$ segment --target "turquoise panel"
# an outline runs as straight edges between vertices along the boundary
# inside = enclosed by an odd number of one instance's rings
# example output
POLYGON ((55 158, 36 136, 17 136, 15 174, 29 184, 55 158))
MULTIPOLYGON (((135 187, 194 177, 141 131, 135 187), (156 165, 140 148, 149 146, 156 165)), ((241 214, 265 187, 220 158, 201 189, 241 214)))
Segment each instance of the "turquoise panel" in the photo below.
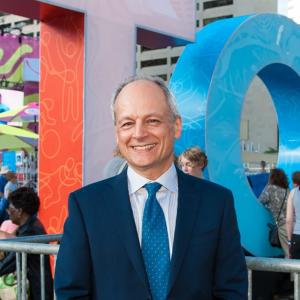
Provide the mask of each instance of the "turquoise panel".
POLYGON ((280 254, 280 250, 271 247, 268 242, 268 228, 266 224, 272 220, 271 215, 257 200, 250 187, 244 172, 240 147, 240 127, 241 117, 245 95, 252 81, 256 75, 260 77, 267 87, 272 97, 277 114, 280 137, 279 157, 277 167, 283 168, 287 173, 289 177, 293 171, 300 170, 300 160, 299 141, 300 124, 299 120, 300 112, 300 82, 299 78, 300 68, 300 26, 285 17, 274 14, 261 14, 217 21, 198 31, 196 42, 187 46, 179 59, 170 82, 170 87, 176 98, 179 110, 183 118, 183 135, 176 145, 176 154, 193 145, 197 145, 206 150, 209 159, 208 170, 210 180, 225 186, 233 191, 243 247, 251 253, 258 256, 275 256, 280 254))

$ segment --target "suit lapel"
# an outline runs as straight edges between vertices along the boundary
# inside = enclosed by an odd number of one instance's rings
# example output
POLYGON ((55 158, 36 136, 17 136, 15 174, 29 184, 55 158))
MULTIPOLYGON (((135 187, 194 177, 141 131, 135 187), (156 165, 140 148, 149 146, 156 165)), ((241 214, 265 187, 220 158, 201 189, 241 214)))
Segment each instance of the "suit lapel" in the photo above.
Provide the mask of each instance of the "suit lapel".
MULTIPOLYGON (((108 207, 111 207, 114 218, 114 224, 122 242, 123 242, 129 257, 136 271, 147 289, 149 289, 149 287, 146 273, 133 215, 129 199, 127 177, 127 169, 115 178, 112 184, 112 196, 109 200, 108 207)), ((185 252, 189 242, 197 214, 200 194, 195 195, 192 188, 193 184, 187 179, 187 175, 183 174, 181 171, 177 170, 178 178, 178 205, 176 225, 170 274, 169 285, 169 291, 171 290, 183 260, 185 252)))
POLYGON ((194 181, 190 182, 187 177, 188 176, 184 174, 179 170, 177 170, 178 178, 178 206, 176 224, 174 240, 173 251, 171 262, 171 266, 169 284, 169 291, 170 291, 174 283, 179 270, 183 260, 185 252, 189 242, 194 225, 195 220, 197 215, 200 194, 194 195, 192 187, 194 181))
POLYGON ((127 167, 119 176, 114 179, 116 180, 113 184, 113 194, 110 200, 109 206, 113 205, 113 214, 115 217, 115 225, 118 232, 120 236, 120 240, 124 243, 126 249, 129 257, 136 271, 143 282, 148 289, 148 282, 143 260, 142 254, 139 241, 135 223, 129 198, 128 190, 127 175, 127 167))

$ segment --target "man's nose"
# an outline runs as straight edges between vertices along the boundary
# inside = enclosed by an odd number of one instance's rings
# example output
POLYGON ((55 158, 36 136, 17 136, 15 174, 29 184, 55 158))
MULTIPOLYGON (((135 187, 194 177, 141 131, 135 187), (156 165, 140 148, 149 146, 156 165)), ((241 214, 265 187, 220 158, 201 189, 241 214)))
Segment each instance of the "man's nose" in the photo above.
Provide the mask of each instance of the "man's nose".
POLYGON ((146 136, 147 134, 147 130, 145 125, 141 122, 136 122, 134 130, 134 137, 137 138, 142 138, 146 136))

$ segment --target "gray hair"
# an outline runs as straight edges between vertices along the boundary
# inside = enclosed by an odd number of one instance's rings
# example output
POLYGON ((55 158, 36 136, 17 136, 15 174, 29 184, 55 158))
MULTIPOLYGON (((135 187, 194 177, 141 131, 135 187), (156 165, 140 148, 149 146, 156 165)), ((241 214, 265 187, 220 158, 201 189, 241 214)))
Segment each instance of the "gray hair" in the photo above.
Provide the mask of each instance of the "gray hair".
POLYGON ((174 122, 178 116, 179 118, 180 116, 176 107, 174 96, 172 94, 166 84, 161 78, 143 75, 137 75, 128 78, 118 86, 112 97, 111 106, 112 117, 114 122, 114 124, 116 124, 115 111, 115 103, 118 96, 124 87, 133 82, 140 80, 144 80, 152 82, 158 86, 159 87, 160 87, 164 94, 166 99, 166 102, 170 110, 172 119, 174 122))

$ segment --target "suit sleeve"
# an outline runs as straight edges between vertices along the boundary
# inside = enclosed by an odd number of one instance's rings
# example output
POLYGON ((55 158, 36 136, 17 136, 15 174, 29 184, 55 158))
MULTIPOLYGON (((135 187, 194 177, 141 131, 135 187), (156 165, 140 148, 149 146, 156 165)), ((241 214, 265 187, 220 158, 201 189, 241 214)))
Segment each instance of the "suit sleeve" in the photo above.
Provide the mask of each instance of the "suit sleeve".
POLYGON ((66 221, 64 228, 64 232, 57 259, 55 274, 55 289, 57 300, 78 299, 91 299, 92 297, 91 275, 93 271, 92 269, 91 262, 89 243, 87 234, 82 214, 76 198, 74 194, 71 194, 69 198, 69 216, 66 221))
POLYGON ((215 274, 215 279, 213 292, 214 300, 248 300, 247 292, 248 288, 247 269, 244 255, 240 243, 240 236, 237 224, 235 210, 233 204, 233 198, 231 192, 230 192, 225 202, 223 216, 221 226, 215 266, 216 269, 215 274))
POLYGON ((11 273, 16 271, 16 254, 13 252, 8 252, 6 257, 2 260, 0 262, 0 276, 11 273))

